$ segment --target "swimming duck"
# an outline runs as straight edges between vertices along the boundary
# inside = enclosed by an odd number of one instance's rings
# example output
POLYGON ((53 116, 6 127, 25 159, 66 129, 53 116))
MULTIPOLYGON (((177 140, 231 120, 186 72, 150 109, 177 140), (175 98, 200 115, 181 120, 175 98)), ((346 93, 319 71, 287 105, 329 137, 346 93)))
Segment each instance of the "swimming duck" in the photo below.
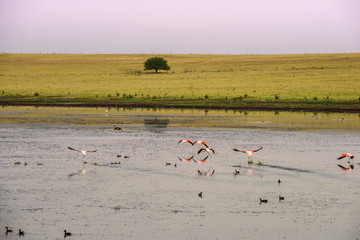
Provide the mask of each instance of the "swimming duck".
POLYGON ((22 164, 18 161, 14 160, 14 165, 19 165, 22 164))
POLYGON ((73 234, 69 232, 68 233, 65 229, 64 231, 64 235, 65 239, 67 236, 71 236, 73 234))
POLYGON ((171 164, 172 163, 166 162, 165 166, 170 166, 171 164))
POLYGON ((114 130, 118 130, 122 131, 122 128, 120 127, 114 126, 114 130))
POLYGON ((14 232, 6 226, 5 228, 6 230, 6 236, 9 232, 10 233, 14 232))
POLYGON ((198 195, 201 199, 202 197, 202 193, 201 191, 198 195))
POLYGON ((263 199, 259 198, 260 200, 260 204, 263 203, 267 203, 269 201, 267 199, 263 199))
POLYGON ((24 236, 24 230, 23 232, 20 228, 19 230, 19 236, 24 236))
POLYGON ((43 165, 43 163, 37 162, 37 166, 43 165))
POLYGON ((284 196, 279 195, 279 201, 280 201, 284 200, 284 196))

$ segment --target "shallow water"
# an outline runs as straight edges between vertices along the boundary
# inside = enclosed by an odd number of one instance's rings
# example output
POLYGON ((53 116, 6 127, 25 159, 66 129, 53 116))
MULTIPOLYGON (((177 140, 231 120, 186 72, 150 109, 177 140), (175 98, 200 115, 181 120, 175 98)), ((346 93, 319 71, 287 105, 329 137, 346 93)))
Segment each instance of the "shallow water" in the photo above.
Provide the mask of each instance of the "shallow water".
POLYGON ((19 227, 25 231, 25 239, 63 239, 64 228, 74 234, 66 239, 306 239, 359 239, 360 233, 360 167, 358 158, 360 146, 359 115, 328 114, 324 117, 308 113, 257 113, 193 112, 130 111, 112 110, 106 117, 103 109, 72 109, 42 108, 17 108, 7 107, 0 112, 0 180, 0 228, 4 230, 0 239, 18 239, 17 233, 5 235, 5 226, 11 226, 16 233, 19 227), (194 156, 196 160, 206 157, 207 153, 196 154, 199 147, 185 143, 177 144, 180 139, 204 140, 217 151, 204 163, 182 162, 178 159, 194 156), (348 165, 347 160, 335 160, 339 155, 348 152, 354 152, 354 171, 342 171, 336 164, 348 165), (233 148, 248 150, 255 149, 262 146, 262 150, 253 154, 254 165, 248 166, 246 154, 232 151, 233 148), (87 164, 83 165, 83 158, 80 153, 69 150, 67 146, 98 151, 86 155, 87 164), (197 171, 206 171, 215 168, 215 174, 211 177, 198 176, 197 171), (114 124, 121 126, 124 131, 113 131, 114 124), (267 199, 268 203, 259 204, 259 198, 267 199), (83 169, 87 172, 69 176, 83 169), (14 165, 14 160, 20 161, 22 165, 14 165), (285 200, 279 202, 279 195, 284 196, 285 200), (235 169, 240 171, 240 175, 234 175, 235 169), (203 198, 198 197, 198 192, 203 192, 203 198), (121 164, 111 165, 115 161, 121 161, 121 164), (265 165, 256 165, 259 160, 265 165), (166 166, 166 161, 173 165, 166 166), (38 167, 37 162, 44 163, 38 167))

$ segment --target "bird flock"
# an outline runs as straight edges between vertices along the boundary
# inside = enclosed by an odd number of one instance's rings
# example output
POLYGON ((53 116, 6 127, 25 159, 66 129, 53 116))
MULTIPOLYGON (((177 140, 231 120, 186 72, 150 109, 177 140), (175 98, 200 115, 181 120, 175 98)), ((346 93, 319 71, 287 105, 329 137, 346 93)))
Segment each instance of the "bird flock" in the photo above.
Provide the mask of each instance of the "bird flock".
MULTIPOLYGON (((212 155, 216 153, 214 147, 209 147, 208 143, 202 140, 198 140, 194 141, 186 139, 187 140, 182 139, 178 141, 178 144, 189 144, 189 146, 199 146, 198 150, 190 157, 178 157, 179 162, 193 162, 197 164, 202 164, 206 162, 212 155), (203 152, 206 153, 206 157, 202 155, 203 152)), ((340 169, 344 171, 350 171, 354 170, 354 154, 350 153, 345 153, 340 155, 337 159, 339 161, 346 161, 345 163, 337 164, 340 169), (349 165, 345 166, 346 162, 349 165)), ((92 171, 87 171, 84 166, 87 162, 85 159, 87 153, 96 153, 98 150, 84 150, 71 147, 67 148, 72 151, 79 152, 83 157, 83 168, 77 172, 69 174, 69 177, 79 174, 84 174, 92 171)), ((263 149, 262 147, 251 150, 240 150, 236 148, 231 149, 236 152, 245 153, 248 158, 248 163, 250 167, 253 162, 252 157, 257 152, 263 149)), ((209 177, 214 176, 216 170, 211 167, 207 170, 197 170, 198 176, 209 177)), ((10 227, 6 227, 5 230, 6 235, 14 233, 10 227)), ((259 204, 268 203, 268 199, 259 198, 259 204)), ((19 228, 18 232, 18 236, 20 237, 25 235, 25 232, 19 228)), ((72 234, 64 229, 64 239, 68 236, 72 236, 72 234)), ((278 200, 280 202, 285 200, 284 196, 279 195, 278 200)), ((118 158, 122 157, 126 159, 130 158, 130 156, 115 155, 118 158)), ((121 127, 114 126, 114 130, 118 131, 122 131, 121 127)), ((203 191, 197 194, 199 198, 203 198, 203 191)), ((21 162, 14 160, 14 165, 21 165, 21 162)), ((119 161, 111 162, 111 165, 122 163, 119 161)), ((239 175, 240 171, 236 169, 234 175, 239 175)), ((172 164, 166 161, 165 166, 169 166, 172 164)), ((44 165, 38 161, 36 164, 38 166, 44 165)), ((253 169, 246 169, 250 173, 253 169)), ((282 180, 278 179, 279 186, 282 180)), ((258 161, 258 164, 262 165, 262 162, 258 161)), ((24 162, 24 166, 26 166, 28 162, 24 162)), ((176 162, 173 166, 177 167, 176 162)), ((95 161, 94 165, 98 165, 95 161)))

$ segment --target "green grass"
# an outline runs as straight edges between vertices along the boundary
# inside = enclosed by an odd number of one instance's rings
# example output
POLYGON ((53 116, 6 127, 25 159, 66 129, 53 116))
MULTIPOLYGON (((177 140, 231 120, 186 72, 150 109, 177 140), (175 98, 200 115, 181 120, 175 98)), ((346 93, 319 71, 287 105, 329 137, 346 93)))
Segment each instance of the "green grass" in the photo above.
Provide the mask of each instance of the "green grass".
POLYGON ((319 109, 323 108, 360 109, 360 52, 350 54, 315 54, 293 55, 188 55, 96 54, 92 55, 42 54, 0 54, 0 103, 5 104, 90 104, 97 104, 120 105, 132 103, 172 106, 202 106, 226 108, 261 106, 265 108, 298 108, 319 109), (147 58, 159 56, 168 60, 171 70, 167 72, 163 71, 159 74, 143 71, 143 63, 147 58))

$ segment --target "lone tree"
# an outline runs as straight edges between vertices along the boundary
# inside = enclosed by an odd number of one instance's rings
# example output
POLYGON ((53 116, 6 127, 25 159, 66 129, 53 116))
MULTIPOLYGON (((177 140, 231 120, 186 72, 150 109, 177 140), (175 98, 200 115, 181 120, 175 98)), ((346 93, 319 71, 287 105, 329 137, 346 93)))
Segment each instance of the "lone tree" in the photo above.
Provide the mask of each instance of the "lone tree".
POLYGON ((147 59, 144 63, 144 70, 155 70, 156 74, 158 71, 159 70, 170 70, 170 66, 167 64, 167 60, 163 59, 165 58, 157 57, 147 59))

